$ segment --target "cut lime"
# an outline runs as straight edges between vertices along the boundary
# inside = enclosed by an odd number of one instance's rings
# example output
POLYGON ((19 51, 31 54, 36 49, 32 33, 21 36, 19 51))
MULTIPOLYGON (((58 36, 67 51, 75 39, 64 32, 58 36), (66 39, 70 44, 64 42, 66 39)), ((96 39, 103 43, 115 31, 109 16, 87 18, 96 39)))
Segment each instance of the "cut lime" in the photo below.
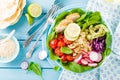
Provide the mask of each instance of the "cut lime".
POLYGON ((29 24, 32 25, 34 21, 34 18, 32 17, 27 13, 25 15, 29 24))
POLYGON ((42 9, 40 5, 36 3, 33 3, 29 5, 28 8, 28 12, 31 16, 36 18, 40 16, 42 12, 42 9))

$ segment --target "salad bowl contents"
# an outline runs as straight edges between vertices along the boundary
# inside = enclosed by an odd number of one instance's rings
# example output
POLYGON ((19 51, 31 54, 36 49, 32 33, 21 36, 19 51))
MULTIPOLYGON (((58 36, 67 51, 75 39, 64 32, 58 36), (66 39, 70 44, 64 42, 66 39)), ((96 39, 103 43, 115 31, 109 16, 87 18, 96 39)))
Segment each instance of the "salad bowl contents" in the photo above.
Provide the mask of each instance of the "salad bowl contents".
POLYGON ((49 50, 50 54, 50 58, 53 60, 55 60, 61 64, 65 69, 75 72, 80 73, 90 70, 91 70, 101 65, 106 57, 110 54, 111 50, 110 48, 111 46, 112 40, 112 36, 109 29, 103 20, 101 16, 100 12, 96 11, 96 12, 89 11, 85 11, 79 8, 77 8, 67 11, 65 11, 61 13, 56 17, 55 22, 48 35, 47 40, 47 46, 49 50))

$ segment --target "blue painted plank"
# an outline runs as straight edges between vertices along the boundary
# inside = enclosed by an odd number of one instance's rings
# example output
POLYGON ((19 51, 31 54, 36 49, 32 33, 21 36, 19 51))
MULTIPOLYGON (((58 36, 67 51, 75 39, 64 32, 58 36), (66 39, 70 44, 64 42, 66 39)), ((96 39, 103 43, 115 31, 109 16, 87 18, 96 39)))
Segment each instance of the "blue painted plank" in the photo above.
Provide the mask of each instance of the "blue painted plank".
MULTIPOLYGON (((0 69, 0 80, 40 80, 40 77, 36 75, 32 72, 28 72, 20 69, 0 69)), ((43 79, 46 80, 58 80, 59 76, 61 72, 62 71, 57 71, 59 72, 52 70, 54 69, 42 69, 43 79)))

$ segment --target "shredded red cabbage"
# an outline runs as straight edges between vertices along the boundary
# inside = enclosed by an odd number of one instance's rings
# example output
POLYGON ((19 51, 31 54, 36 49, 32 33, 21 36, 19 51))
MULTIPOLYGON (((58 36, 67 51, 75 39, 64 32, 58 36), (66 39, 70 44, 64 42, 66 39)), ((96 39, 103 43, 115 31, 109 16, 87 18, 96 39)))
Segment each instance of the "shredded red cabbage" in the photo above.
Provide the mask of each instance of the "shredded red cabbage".
POLYGON ((105 42, 106 36, 102 36, 104 37, 100 37, 95 39, 94 38, 91 44, 92 48, 92 50, 96 52, 100 52, 100 53, 104 51, 105 49, 105 42))

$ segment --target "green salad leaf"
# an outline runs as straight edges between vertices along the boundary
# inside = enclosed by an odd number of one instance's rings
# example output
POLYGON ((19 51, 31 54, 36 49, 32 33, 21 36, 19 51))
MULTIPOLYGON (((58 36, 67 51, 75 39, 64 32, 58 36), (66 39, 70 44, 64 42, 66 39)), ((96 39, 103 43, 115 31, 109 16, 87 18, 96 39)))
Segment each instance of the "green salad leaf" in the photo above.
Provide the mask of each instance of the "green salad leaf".
POLYGON ((60 50, 62 53, 67 54, 72 54, 73 51, 68 47, 61 47, 60 50))
POLYGON ((79 8, 75 8, 71 10, 70 13, 70 14, 73 13, 79 13, 81 15, 85 13, 86 12, 79 8))
POLYGON ((94 67, 84 66, 80 65, 74 62, 70 62, 66 63, 62 63, 63 67, 67 69, 68 70, 70 70, 77 73, 81 73, 88 70, 92 69, 94 67))
POLYGON ((59 57, 55 55, 52 49, 49 49, 50 52, 49 57, 50 55, 50 59, 55 60, 61 59, 59 57))
POLYGON ((109 48, 111 46, 112 40, 112 34, 111 36, 110 32, 107 32, 106 37, 106 48, 109 48))
POLYGON ((42 71, 40 65, 36 63, 32 62, 30 62, 30 65, 28 67, 28 71, 33 71, 36 75, 40 76, 42 80, 43 80, 42 77, 42 71))
POLYGON ((61 67, 60 66, 56 66, 53 68, 55 71, 59 71, 61 67))

